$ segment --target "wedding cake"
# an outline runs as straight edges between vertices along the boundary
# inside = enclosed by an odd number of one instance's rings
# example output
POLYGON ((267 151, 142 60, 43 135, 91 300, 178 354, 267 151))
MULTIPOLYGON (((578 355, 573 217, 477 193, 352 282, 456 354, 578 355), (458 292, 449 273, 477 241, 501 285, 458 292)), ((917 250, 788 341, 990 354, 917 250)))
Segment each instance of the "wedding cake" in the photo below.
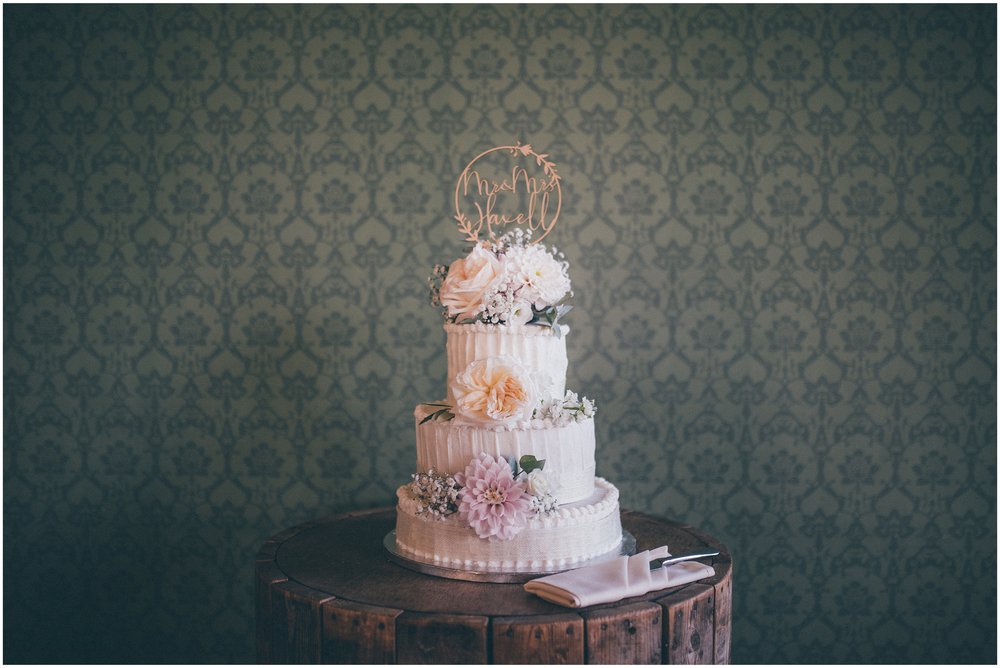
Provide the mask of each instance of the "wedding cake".
MULTIPOLYGON (((609 555, 619 555, 622 537, 617 487, 595 475, 594 402, 566 389, 567 358, 566 339, 570 329, 561 322, 572 294, 567 263, 557 251, 531 240, 531 232, 518 226, 496 238, 481 240, 460 213, 457 220, 474 244, 467 256, 435 269, 432 279, 432 301, 443 310, 447 357, 447 383, 441 400, 420 404, 415 409, 417 474, 397 491, 396 552, 409 560, 442 568, 489 573, 539 573, 563 570, 609 555)), ((536 192, 553 192, 558 176, 534 188, 536 192)), ((512 148, 529 157, 521 145, 512 148)), ((513 172, 514 190, 519 173, 513 172)))

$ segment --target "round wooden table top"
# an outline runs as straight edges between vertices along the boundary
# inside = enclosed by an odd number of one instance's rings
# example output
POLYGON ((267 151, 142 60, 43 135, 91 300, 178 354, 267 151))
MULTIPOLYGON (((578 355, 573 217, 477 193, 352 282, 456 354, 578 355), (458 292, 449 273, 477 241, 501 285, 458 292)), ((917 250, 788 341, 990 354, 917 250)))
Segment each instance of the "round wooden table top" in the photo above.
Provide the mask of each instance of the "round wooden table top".
POLYGON ((636 538, 637 552, 667 544, 674 555, 709 547, 719 550, 719 556, 701 561, 715 567, 715 577, 605 605, 569 610, 525 592, 521 584, 485 583, 446 579, 415 572, 389 560, 383 546, 384 536, 395 527, 395 508, 344 514, 294 527, 267 540, 257 557, 258 605, 258 658, 263 661, 303 660, 300 649, 319 661, 351 659, 361 662, 418 662, 439 658, 441 663, 474 662, 560 662, 561 657, 572 663, 598 662, 600 635, 608 635, 610 618, 619 623, 622 611, 627 612, 626 638, 632 642, 641 629, 647 637, 636 649, 644 656, 635 656, 610 643, 607 657, 620 662, 631 657, 645 664, 657 658, 673 664, 684 657, 709 663, 728 662, 732 563, 728 549, 717 540, 689 526, 630 511, 622 511, 622 526, 636 538), (447 636, 445 627, 456 621, 466 632, 481 626, 484 655, 432 655, 447 636), (536 645, 552 624, 564 628, 570 644, 554 654, 536 645), (530 629, 529 636, 508 654, 484 636, 506 627, 501 643, 516 640, 518 630, 530 629), (303 639, 301 625, 311 614, 317 616, 314 641, 307 641, 302 648, 290 647, 303 639), (350 617, 354 641, 337 641, 337 622, 350 617), (414 636, 415 646, 399 652, 400 632, 414 636), (357 636, 362 623, 372 624, 370 639, 357 636), (594 633, 588 634, 585 621, 604 620, 592 625, 594 633), (672 608, 681 615, 669 629, 672 608), (574 626, 579 626, 578 639, 572 638, 574 626), (420 635, 433 632, 437 639, 420 635), (641 620, 649 629, 635 626, 641 620))

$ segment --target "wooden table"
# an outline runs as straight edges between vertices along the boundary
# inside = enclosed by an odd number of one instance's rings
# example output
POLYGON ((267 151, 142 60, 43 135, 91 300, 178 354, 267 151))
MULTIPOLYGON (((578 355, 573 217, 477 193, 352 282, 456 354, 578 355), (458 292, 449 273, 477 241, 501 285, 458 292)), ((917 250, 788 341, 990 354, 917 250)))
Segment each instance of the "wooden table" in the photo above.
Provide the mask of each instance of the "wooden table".
POLYGON ((717 572, 713 578, 617 602, 575 610, 554 605, 525 592, 521 584, 492 584, 443 579, 417 573, 388 561, 382 545, 384 535, 395 527, 395 509, 378 509, 346 514, 294 527, 266 540, 256 559, 257 654, 259 663, 538 663, 729 663, 731 619, 731 556, 723 544, 694 528, 635 512, 622 511, 622 525, 635 536, 639 551, 665 544, 676 554, 710 545, 721 552, 711 562, 717 572))

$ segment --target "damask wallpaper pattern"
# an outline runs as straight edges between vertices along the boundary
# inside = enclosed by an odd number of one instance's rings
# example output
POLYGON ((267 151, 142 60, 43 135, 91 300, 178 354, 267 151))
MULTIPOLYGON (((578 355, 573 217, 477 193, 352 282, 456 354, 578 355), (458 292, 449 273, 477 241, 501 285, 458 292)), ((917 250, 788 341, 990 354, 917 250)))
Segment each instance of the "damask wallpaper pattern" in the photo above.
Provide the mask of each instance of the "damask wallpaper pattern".
POLYGON ((569 203, 551 239, 570 259, 578 307, 570 317, 570 386, 598 400, 598 472, 621 485, 624 505, 702 526, 728 543, 736 557, 733 659, 739 662, 995 662, 996 653, 996 9, 992 6, 63 6, 4 7, 4 661, 253 662, 252 560, 259 543, 282 528, 334 512, 389 504, 414 465, 412 408, 444 390, 443 334, 424 282, 433 264, 456 258, 464 248, 449 219, 452 181, 474 151, 515 140, 531 142, 559 162, 569 203))

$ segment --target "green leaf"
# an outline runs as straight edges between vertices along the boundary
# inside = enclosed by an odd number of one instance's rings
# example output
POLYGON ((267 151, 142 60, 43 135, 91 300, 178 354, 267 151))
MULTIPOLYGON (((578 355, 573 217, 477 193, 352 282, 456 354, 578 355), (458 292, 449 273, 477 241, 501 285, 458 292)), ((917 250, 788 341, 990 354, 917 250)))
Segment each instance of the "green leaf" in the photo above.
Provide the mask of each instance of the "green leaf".
POLYGON ((453 407, 450 404, 425 402, 420 404, 421 405, 435 407, 440 407, 449 408, 453 407))
POLYGON ((557 338, 561 338, 562 333, 559 327, 559 321, 574 308, 572 304, 566 303, 569 297, 568 294, 565 298, 555 305, 548 306, 541 310, 538 310, 533 307, 533 316, 528 324, 532 325, 545 326, 553 329, 553 335, 557 338))
POLYGON ((515 479, 519 476, 520 472, 518 466, 517 460, 512 456, 510 457, 504 457, 505 461, 507 462, 511 469, 512 475, 515 479))
POLYGON ((454 418, 454 416, 448 408, 443 408, 430 414, 423 418, 419 424, 421 425, 435 418, 440 415, 447 414, 447 420, 450 420, 454 418))
POLYGON ((553 319, 552 325, 554 329, 558 329, 558 322, 574 307, 570 304, 563 304, 555 307, 554 310, 555 313, 553 319))
POLYGON ((538 460, 534 455, 523 455, 519 461, 520 468, 526 473, 529 473, 534 470, 541 470, 544 468, 545 460, 538 460))

